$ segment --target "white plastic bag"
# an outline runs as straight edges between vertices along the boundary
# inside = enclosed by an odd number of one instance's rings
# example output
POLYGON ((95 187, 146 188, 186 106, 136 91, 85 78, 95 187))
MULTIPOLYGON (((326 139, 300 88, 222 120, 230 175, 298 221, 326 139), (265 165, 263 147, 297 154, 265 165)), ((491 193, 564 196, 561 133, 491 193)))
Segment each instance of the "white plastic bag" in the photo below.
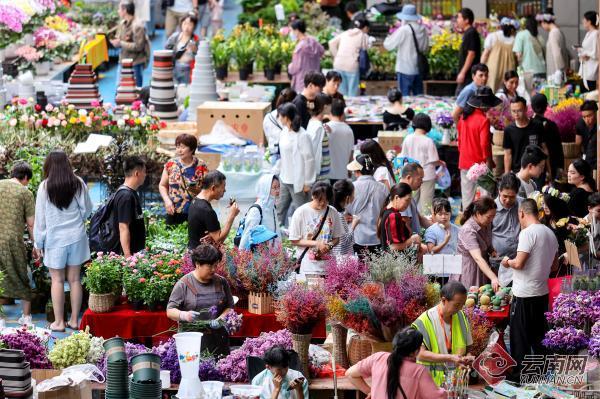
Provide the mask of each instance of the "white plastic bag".
POLYGON ((200 135, 200 145, 225 144, 242 146, 246 144, 246 140, 239 138, 238 134, 231 126, 227 125, 224 121, 219 119, 215 123, 209 135, 200 135))

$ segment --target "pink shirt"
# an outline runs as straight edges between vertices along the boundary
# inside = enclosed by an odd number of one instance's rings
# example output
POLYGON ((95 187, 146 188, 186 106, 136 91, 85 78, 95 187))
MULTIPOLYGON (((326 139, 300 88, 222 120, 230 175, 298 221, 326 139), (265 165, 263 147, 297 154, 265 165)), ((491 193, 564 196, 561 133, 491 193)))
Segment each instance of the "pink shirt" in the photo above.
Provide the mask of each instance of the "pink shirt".
MULTIPOLYGON (((400 370, 400 383, 408 399, 445 399, 447 395, 445 390, 437 387, 427 369, 421 365, 409 360, 404 360, 400 370)), ((390 353, 384 352, 378 352, 359 362, 358 365, 359 371, 363 378, 371 377, 371 397, 374 399, 382 399, 387 398, 387 363, 390 353)), ((399 389, 396 395, 396 399, 402 399, 403 397, 399 389)))

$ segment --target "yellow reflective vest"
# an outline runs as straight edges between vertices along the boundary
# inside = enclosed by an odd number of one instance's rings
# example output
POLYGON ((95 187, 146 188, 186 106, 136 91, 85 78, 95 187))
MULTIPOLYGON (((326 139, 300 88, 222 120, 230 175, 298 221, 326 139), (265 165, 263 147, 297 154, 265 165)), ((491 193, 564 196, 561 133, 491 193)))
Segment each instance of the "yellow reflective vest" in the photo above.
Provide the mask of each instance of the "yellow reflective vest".
MULTIPOLYGON (((466 353, 467 339, 470 333, 470 328, 468 320, 464 312, 460 311, 452 316, 452 335, 451 337, 452 343, 451 354, 457 354, 466 353)), ((423 345, 430 351, 439 355, 439 347, 441 341, 444 346, 445 344, 443 336, 438 341, 432 321, 427 310, 412 323, 412 327, 418 330, 423 336, 423 345)), ((416 362, 428 368, 436 384, 439 386, 444 382, 446 366, 442 363, 436 363, 421 361, 416 362)))

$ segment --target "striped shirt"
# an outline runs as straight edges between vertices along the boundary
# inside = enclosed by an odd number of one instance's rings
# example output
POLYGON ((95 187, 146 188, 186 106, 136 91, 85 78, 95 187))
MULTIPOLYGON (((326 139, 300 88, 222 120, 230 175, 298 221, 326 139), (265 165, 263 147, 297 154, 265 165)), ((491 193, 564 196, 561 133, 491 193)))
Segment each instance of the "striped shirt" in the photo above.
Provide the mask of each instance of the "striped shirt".
POLYGON ((330 171, 331 167, 331 161, 329 145, 329 139, 328 134, 323 134, 322 147, 322 151, 321 166, 319 174, 318 180, 324 180, 329 178, 330 171))
POLYGON ((345 218, 345 211, 339 211, 340 219, 342 223, 343 233, 337 245, 333 247, 332 251, 335 256, 342 256, 353 255, 353 247, 354 243, 353 234, 354 230, 351 230, 345 218))

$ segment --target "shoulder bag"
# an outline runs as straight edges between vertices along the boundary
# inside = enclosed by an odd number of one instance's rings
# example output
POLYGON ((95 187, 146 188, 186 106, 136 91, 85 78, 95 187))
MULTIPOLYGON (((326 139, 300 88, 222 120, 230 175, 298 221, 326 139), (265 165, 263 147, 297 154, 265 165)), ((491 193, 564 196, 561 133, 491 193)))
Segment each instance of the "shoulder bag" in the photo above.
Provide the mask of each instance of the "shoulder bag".
MULTIPOLYGON (((326 221, 329 212, 330 206, 328 205, 325 213, 317 229, 312 236, 314 238, 318 237, 326 221)), ((310 248, 311 247, 306 247, 300 256, 297 261, 297 267, 299 268, 304 257, 310 248)))
POLYGON ((415 32, 412 26, 409 23, 408 25, 411 30, 415 47, 417 54, 417 65, 419 73, 423 81, 429 78, 430 68, 429 63, 427 58, 419 49, 418 43, 417 41, 415 32))

